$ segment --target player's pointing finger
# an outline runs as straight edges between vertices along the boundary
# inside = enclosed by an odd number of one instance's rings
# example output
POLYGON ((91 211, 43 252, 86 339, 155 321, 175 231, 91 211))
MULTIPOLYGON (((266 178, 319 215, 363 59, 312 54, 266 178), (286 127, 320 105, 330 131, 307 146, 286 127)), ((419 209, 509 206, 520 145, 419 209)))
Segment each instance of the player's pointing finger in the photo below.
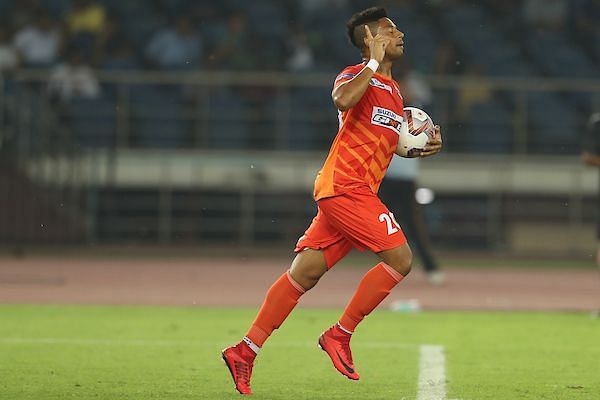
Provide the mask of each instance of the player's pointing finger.
POLYGON ((365 25, 366 36, 368 40, 373 40, 373 36, 370 29, 368 25, 365 25))

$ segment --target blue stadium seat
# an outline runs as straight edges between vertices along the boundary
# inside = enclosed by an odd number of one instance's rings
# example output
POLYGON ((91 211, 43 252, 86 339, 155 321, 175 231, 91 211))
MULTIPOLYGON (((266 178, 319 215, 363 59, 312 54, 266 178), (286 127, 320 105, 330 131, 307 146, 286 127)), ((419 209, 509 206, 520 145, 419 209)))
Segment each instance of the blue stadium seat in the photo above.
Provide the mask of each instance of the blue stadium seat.
POLYGON ((533 31, 528 37, 527 48, 542 69, 548 74, 556 76, 569 77, 579 77, 596 78, 600 77, 600 71, 585 55, 579 48, 570 44, 562 33, 558 32, 544 31, 533 31))
POLYGON ((124 21, 128 22, 143 14, 148 12, 149 2, 146 0, 103 0, 103 2, 107 7, 111 11, 115 12, 121 16, 124 17, 124 21))
POLYGON ((154 33, 158 32, 167 25, 165 17, 151 12, 148 10, 145 11, 136 15, 135 18, 129 19, 123 24, 123 28, 129 39, 134 43, 143 48, 152 37, 154 33))
POLYGON ((71 6, 71 0, 40 0, 39 2, 43 8, 47 10, 54 18, 61 18, 70 10, 71 6))
POLYGON ((512 149, 513 124, 513 118, 500 103, 496 101, 486 103, 476 104, 471 107, 469 115, 471 116, 466 128, 468 133, 466 136, 464 145, 466 150, 487 153, 510 153, 512 149))
POLYGON ((176 86, 152 85, 132 85, 130 91, 130 97, 132 116, 132 131, 134 144, 144 147, 155 148, 176 148, 190 145, 191 122, 183 118, 184 106, 180 87, 176 86))
POLYGON ((546 93, 535 93, 528 96, 528 112, 530 124, 532 130, 529 135, 530 141, 530 150, 541 153, 568 154, 572 154, 579 151, 579 128, 576 115, 568 102, 565 101, 561 102, 556 96, 546 93))
POLYGON ((294 150, 313 150, 322 148, 324 143, 326 143, 336 135, 338 121, 337 112, 334 106, 329 91, 322 88, 300 88, 292 90, 290 99, 292 110, 290 121, 290 149, 294 150))
POLYGON ((12 10, 14 6, 15 0, 0 0, 0 15, 8 15, 8 13, 12 10))
POLYGON ((82 147, 107 148, 113 147, 116 142, 116 119, 117 117, 115 101, 108 97, 101 97, 96 99, 77 99, 70 102, 69 107, 70 116, 69 121, 75 139, 82 147))
POLYGON ((239 96, 232 90, 225 90, 221 89, 211 93, 209 101, 208 141, 209 148, 230 149, 243 149, 249 146, 250 139, 248 135, 248 122, 242 118, 248 115, 246 108, 239 96))
POLYGON ((138 105, 133 108, 134 125, 133 130, 133 141, 135 145, 146 148, 187 148, 190 144, 190 130, 191 124, 182 118, 183 110, 182 104, 178 103, 164 103, 162 104, 156 104, 138 105))
POLYGON ((283 11, 283 9, 278 3, 264 2, 252 2, 252 7, 248 8, 245 14, 252 29, 259 34, 269 36, 280 35, 287 30, 287 18, 283 11))

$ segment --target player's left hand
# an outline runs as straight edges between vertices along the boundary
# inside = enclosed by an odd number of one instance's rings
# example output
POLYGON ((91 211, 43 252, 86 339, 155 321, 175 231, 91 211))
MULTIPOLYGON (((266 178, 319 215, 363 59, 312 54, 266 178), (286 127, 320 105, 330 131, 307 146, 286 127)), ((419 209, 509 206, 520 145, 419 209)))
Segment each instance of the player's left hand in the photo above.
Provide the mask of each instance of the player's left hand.
POLYGON ((434 138, 429 140, 426 145, 420 153, 419 157, 427 157, 436 154, 440 152, 442 148, 442 139, 440 127, 439 125, 435 125, 434 130, 434 138))

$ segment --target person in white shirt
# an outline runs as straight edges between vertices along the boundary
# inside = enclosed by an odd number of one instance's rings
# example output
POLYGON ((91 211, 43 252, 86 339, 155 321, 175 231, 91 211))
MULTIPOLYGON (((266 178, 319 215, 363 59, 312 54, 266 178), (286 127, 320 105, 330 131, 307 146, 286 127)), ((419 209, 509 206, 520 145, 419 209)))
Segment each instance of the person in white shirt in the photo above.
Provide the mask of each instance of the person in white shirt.
POLYGON ((49 79, 48 90, 51 97, 57 98, 62 101, 67 101, 78 98, 91 99, 99 97, 101 92, 99 83, 93 69, 85 62, 82 51, 74 49, 69 52, 68 61, 55 67, 52 71, 49 79))
POLYGON ((44 12, 40 12, 36 17, 34 23, 28 24, 15 34, 13 45, 19 54, 24 65, 34 67, 41 67, 50 66, 58 60, 61 46, 61 31, 49 15, 44 12))

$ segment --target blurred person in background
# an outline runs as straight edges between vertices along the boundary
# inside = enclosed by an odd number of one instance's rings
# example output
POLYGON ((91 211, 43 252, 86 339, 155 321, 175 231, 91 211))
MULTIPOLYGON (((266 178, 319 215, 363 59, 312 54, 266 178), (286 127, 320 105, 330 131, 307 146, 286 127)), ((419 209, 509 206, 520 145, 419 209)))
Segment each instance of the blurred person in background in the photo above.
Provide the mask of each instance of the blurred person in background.
POLYGON ((14 6, 10 14, 9 20, 13 30, 18 31, 26 25, 32 22, 32 18, 36 15, 43 10, 39 0, 20 0, 14 2, 14 6))
MULTIPOLYGON (((442 285, 446 279, 440 270, 433 254, 432 247, 423 214, 422 206, 417 202, 416 196, 418 171, 420 160, 416 158, 393 157, 391 161, 380 189, 380 197, 389 208, 395 212, 395 216, 403 228, 407 238, 421 260, 429 282, 435 285, 442 285)), ((433 93, 428 83, 418 71, 414 70, 406 57, 399 72, 399 81, 403 96, 405 106, 413 106, 419 108, 426 109, 431 105, 433 98, 433 93)))
POLYGON ((188 69, 200 67, 203 55, 203 43, 200 34, 194 29, 191 19, 185 15, 180 15, 176 20, 174 25, 164 29, 155 34, 145 48, 145 56, 147 61, 151 67, 162 69, 188 69))
POLYGON ((12 71, 18 67, 19 63, 19 56, 15 48, 12 44, 8 28, 8 24, 0 21, 0 78, 3 73, 12 71))
POLYGON ((566 0, 526 0, 523 6, 523 17, 528 24, 538 29, 545 30, 559 30, 563 28, 565 24, 568 10, 566 0))
POLYGON ((51 72, 48 85, 48 91, 51 97, 59 100, 65 102, 76 99, 93 99, 99 97, 101 92, 99 83, 94 71, 87 61, 82 51, 76 47, 71 47, 67 54, 67 61, 55 67, 51 72))
POLYGON ((112 18, 108 18, 104 28, 98 39, 98 43, 94 57, 94 64, 99 66, 104 69, 119 70, 124 70, 128 69, 141 68, 132 44, 123 29, 118 17, 114 16, 112 18))
POLYGON ((72 4, 72 8, 68 13, 66 17, 66 22, 70 36, 76 36, 81 33, 89 33, 95 36, 99 35, 104 29, 106 21, 106 11, 103 5, 94 0, 73 0, 72 4))
POLYGON ((290 53, 287 63, 287 69, 294 72, 311 70, 315 66, 315 61, 313 51, 308 42, 308 38, 306 33, 301 26, 297 26, 292 30, 292 34, 288 44, 290 53))
POLYGON ((28 67, 46 67, 52 65, 58 60, 62 43, 62 35, 61 30, 51 16, 45 11, 41 10, 36 15, 33 22, 26 25, 16 33, 13 42, 15 47, 19 54, 23 64, 28 67))
POLYGON ((473 63, 474 64, 469 64, 465 72, 463 83, 457 93, 456 115, 460 121, 468 121, 471 109, 474 105, 487 103, 492 100, 494 93, 492 88, 488 82, 484 79, 482 72, 481 67, 473 63))
POLYGON ((319 14, 325 11, 342 10, 348 7, 349 0, 299 0, 299 6, 300 10, 303 15, 308 16, 312 15, 319 14))
POLYGON ((434 65, 434 73, 441 75, 452 74, 452 75, 461 73, 463 69, 463 66, 460 60, 460 53, 456 45, 449 40, 443 39, 436 49, 434 65))
POLYGON ((576 38, 579 44, 585 47, 592 56, 595 56, 597 62, 600 62, 600 0, 584 0, 574 11, 574 27, 576 38))
POLYGON ((220 68, 227 68, 237 70, 250 70, 257 67, 258 62, 255 51, 253 53, 253 45, 250 31, 248 29, 246 17, 242 14, 237 13, 229 16, 227 20, 226 33, 219 38, 209 59, 211 64, 220 68))
MULTIPOLYGON (((390 161, 397 149, 399 126, 403 112, 403 100, 398 83, 392 77, 392 65, 404 54, 404 35, 388 17, 386 10, 380 7, 372 7, 353 15, 346 25, 348 38, 360 52, 362 63, 345 67, 334 81, 331 97, 338 111, 339 129, 323 167, 317 174, 313 195, 318 207, 318 213, 303 236, 299 238, 294 250, 296 255, 289 270, 283 273, 271 286, 254 322, 239 343, 223 350, 222 356, 232 376, 236 389, 243 394, 251 394, 250 381, 255 358, 263 345, 274 331, 279 328, 298 303, 303 294, 314 287, 323 275, 348 254, 353 247, 374 252, 382 260, 364 275, 339 320, 319 336, 318 345, 327 354, 335 369, 349 379, 358 380, 360 375, 355 371, 350 345, 352 335, 358 325, 379 305, 410 271, 412 260, 412 252, 401 229, 388 209, 378 197, 377 193, 390 161)), ((421 151, 415 152, 414 156, 427 157, 438 153, 442 146, 440 128, 436 125, 434 136, 421 151)))
POLYGON ((68 41, 71 45, 79 48, 86 58, 91 60, 98 53, 99 39, 106 25, 106 11, 104 6, 93 0, 74 0, 71 9, 66 16, 66 24, 68 36, 68 41))
MULTIPOLYGON (((583 146, 582 159, 585 164, 596 168, 600 167, 600 112, 596 112, 590 117, 583 142, 583 146)), ((599 268, 600 266, 600 192, 597 201, 597 236, 598 246, 596 256, 596 263, 599 268)))

